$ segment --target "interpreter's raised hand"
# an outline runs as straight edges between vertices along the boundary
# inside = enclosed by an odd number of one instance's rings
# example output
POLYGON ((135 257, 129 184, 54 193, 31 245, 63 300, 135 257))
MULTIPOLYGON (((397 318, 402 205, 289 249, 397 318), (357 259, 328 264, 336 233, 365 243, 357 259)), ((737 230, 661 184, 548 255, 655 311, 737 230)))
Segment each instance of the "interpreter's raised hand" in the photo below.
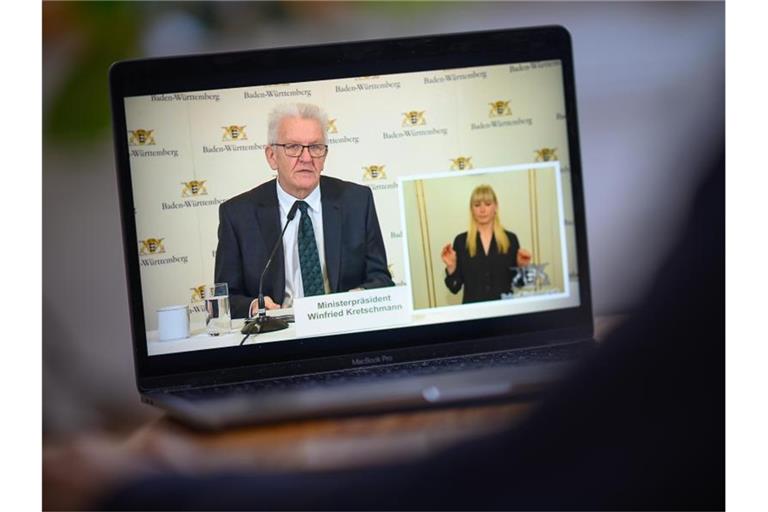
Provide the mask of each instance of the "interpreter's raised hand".
POLYGON ((442 248, 441 257, 446 267, 448 274, 452 274, 455 272, 457 264, 457 255, 450 242, 442 248))
POLYGON ((523 248, 519 248, 516 256, 517 260, 517 267, 524 267, 530 265, 532 260, 532 256, 531 252, 523 248))

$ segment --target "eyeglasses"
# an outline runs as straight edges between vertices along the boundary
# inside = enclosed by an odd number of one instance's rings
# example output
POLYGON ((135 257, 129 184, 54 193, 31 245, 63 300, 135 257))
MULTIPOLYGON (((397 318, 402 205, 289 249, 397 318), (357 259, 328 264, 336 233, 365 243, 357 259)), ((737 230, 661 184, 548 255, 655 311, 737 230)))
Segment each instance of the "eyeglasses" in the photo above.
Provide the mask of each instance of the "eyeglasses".
POLYGON ((328 146, 324 144, 315 144, 305 145, 292 143, 286 144, 279 144, 275 143, 270 145, 283 147, 286 155, 290 157, 299 157, 305 148, 307 148, 311 157, 318 158, 325 156, 328 150, 328 146))

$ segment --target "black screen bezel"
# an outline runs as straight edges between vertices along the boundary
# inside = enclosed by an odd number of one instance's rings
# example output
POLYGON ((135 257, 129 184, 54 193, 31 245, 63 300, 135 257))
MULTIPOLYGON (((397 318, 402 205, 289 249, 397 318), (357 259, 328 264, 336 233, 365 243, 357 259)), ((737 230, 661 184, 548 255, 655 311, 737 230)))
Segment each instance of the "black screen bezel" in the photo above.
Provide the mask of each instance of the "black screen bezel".
POLYGON ((592 335, 591 297, 573 65, 570 35, 564 27, 553 26, 319 45, 315 46, 125 61, 113 64, 109 72, 117 174, 137 383, 142 391, 164 382, 163 377, 215 372, 245 366, 270 366, 272 375, 296 373, 295 361, 313 359, 331 361, 335 355, 334 368, 351 359, 350 355, 428 345, 432 357, 440 355, 440 345, 476 339, 519 339, 523 335, 557 330, 592 335), (135 223, 124 106, 124 98, 131 96, 218 89, 433 70, 550 60, 561 60, 565 100, 579 280, 580 306, 542 312, 424 326, 205 350, 148 357, 135 223))

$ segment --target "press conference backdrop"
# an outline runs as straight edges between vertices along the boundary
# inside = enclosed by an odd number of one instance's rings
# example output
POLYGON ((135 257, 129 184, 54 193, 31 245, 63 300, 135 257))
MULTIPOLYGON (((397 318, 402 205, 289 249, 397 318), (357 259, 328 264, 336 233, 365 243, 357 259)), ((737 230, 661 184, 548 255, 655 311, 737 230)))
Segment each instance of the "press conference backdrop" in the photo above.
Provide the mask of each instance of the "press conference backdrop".
MULTIPOLYGON (((173 304, 191 304, 193 325, 203 322, 202 289, 213 281, 219 204, 276 176, 263 156, 267 138, 266 116, 275 105, 296 102, 316 103, 328 113, 329 152, 323 173, 369 186, 372 190, 387 251, 389 267, 395 283, 405 284, 398 177, 479 169, 537 162, 560 161, 560 167, 569 278, 577 278, 567 137, 561 67, 559 60, 527 63, 229 89, 134 97, 125 99, 129 146, 145 316, 148 330, 157 329, 156 309, 173 304)), ((523 247, 532 248, 533 236, 529 228, 508 224, 508 229, 518 230, 523 247)), ((455 208, 468 212, 468 197, 455 208)), ((466 216, 454 232, 466 231, 466 216)), ((534 252, 534 261, 542 262, 540 256, 534 252)))

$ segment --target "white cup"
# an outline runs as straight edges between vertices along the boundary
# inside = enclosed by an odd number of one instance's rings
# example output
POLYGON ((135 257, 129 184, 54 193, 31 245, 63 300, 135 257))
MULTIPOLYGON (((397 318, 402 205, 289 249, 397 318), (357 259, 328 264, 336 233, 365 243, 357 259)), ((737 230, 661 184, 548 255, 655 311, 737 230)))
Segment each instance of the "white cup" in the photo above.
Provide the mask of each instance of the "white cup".
POLYGON ((162 308, 157 310, 158 320, 159 339, 163 341, 187 338, 189 335, 190 322, 188 305, 175 305, 162 308))

